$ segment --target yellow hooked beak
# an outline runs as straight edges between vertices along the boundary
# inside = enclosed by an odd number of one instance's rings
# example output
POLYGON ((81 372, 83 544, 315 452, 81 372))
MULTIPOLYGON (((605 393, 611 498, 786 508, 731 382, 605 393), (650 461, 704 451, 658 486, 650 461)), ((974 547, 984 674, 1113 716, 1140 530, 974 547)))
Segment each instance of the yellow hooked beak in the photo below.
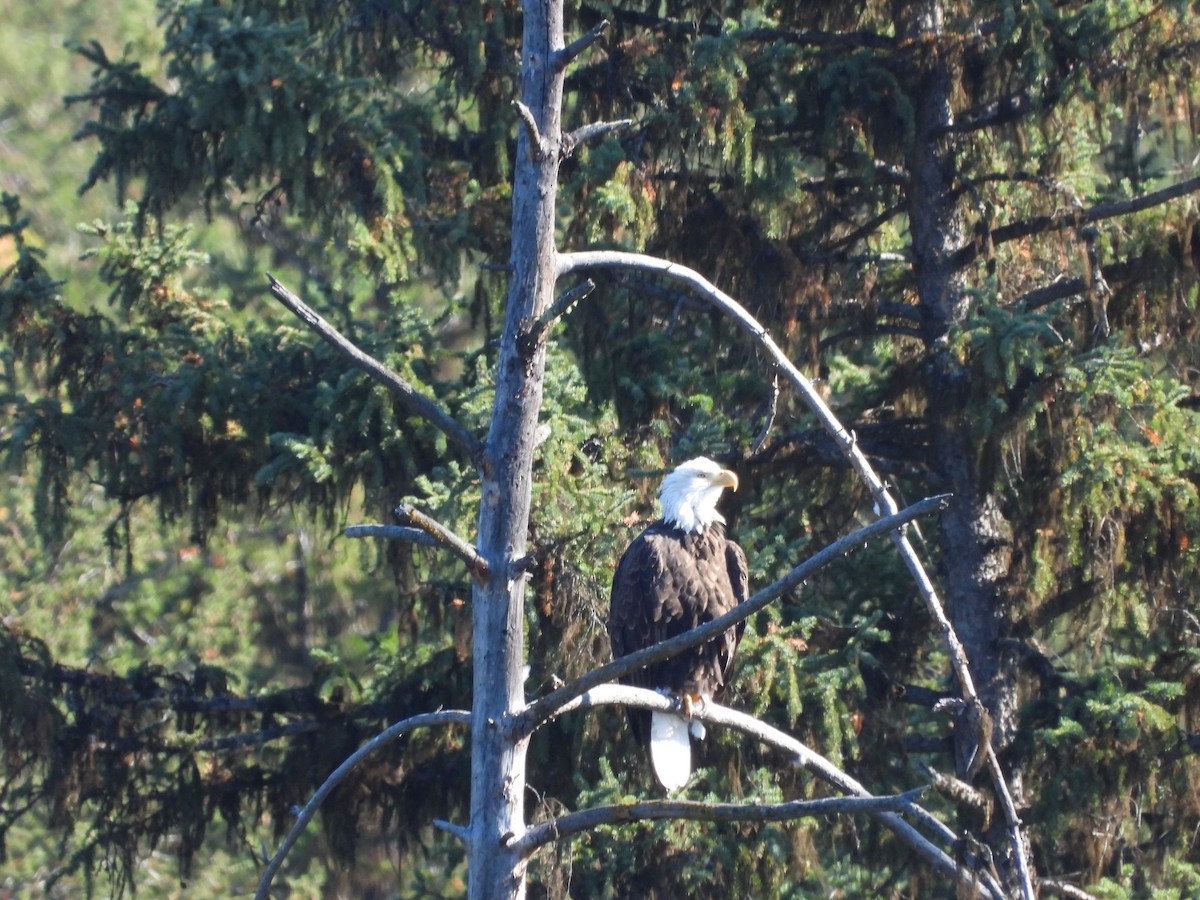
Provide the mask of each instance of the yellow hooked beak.
POLYGON ((734 491, 738 490, 739 481, 737 475, 732 470, 722 469, 713 475, 713 482, 718 485, 730 488, 734 491))

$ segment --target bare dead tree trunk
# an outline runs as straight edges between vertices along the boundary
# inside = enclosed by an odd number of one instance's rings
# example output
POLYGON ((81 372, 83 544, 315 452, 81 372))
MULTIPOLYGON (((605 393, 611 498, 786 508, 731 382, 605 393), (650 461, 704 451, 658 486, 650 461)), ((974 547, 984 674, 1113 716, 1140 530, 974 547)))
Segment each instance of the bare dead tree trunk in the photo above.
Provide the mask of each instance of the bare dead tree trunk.
POLYGON ((480 466, 482 494, 477 544, 490 573, 476 582, 473 596, 474 658, 471 803, 469 831, 469 896, 475 900, 524 897, 524 863, 511 841, 525 832, 523 813, 527 738, 516 739, 510 726, 512 714, 523 706, 523 607, 525 578, 519 562, 525 554, 531 500, 531 470, 544 376, 544 343, 525 339, 533 322, 551 303, 555 278, 554 216, 563 75, 556 54, 562 47, 562 0, 530 0, 524 4, 521 117, 523 122, 515 161, 510 282, 492 418, 480 466))

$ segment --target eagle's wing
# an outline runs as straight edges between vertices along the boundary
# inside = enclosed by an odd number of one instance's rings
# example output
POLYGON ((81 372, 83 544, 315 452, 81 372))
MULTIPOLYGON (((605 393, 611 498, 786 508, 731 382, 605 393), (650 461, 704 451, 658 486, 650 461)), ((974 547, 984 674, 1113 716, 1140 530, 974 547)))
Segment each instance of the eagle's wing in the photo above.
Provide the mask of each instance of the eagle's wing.
POLYGON ((749 593, 749 578, 747 558, 742 548, 735 542, 731 540, 726 540, 726 562, 737 603, 741 603, 748 599, 749 593))
MULTIPOLYGON (((679 611, 665 608, 672 605, 663 586, 667 577, 666 565, 657 542, 649 532, 644 532, 632 542, 623 555, 614 574, 610 603, 608 629, 614 660, 656 643, 667 636, 667 625, 672 615, 678 616, 679 611)), ((653 689, 659 687, 661 662, 630 673, 620 679, 623 684, 653 689)), ((638 743, 645 744, 649 741, 651 716, 648 711, 630 708, 626 714, 638 743)))
MULTIPOLYGON (((726 540, 725 559, 731 585, 733 589, 734 602, 729 609, 745 601, 749 595, 749 576, 747 559, 740 545, 731 540, 726 540)), ((720 672, 721 687, 719 693, 714 695, 719 699, 723 696, 733 674, 735 654, 746 624, 744 620, 734 628, 727 631, 719 641, 718 665, 720 672)), ((721 610, 723 614, 730 610, 721 610)))
MULTIPOLYGON (((615 573, 612 587, 608 628, 614 658, 618 658, 652 645, 668 636, 668 624, 680 616, 678 595, 662 589, 669 575, 658 542, 650 532, 644 532, 633 541, 622 556, 615 573)), ((650 683, 652 672, 642 669, 622 679, 625 683, 637 686, 658 687, 650 683)))

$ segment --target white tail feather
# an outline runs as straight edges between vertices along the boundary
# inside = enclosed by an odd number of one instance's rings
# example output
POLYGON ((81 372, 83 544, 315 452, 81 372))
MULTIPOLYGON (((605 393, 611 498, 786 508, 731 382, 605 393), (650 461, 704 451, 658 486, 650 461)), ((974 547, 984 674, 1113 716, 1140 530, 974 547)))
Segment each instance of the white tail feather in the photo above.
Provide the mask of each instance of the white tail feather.
POLYGON ((691 773, 691 750, 688 723, 681 717, 670 713, 654 711, 651 718, 650 755, 655 774, 660 782, 670 793, 685 785, 691 773))

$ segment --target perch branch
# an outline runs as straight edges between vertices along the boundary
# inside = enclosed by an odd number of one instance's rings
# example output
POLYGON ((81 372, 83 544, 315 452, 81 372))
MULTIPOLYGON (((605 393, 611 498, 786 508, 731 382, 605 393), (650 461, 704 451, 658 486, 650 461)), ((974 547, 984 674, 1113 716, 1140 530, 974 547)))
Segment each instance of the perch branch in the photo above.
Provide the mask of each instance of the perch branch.
MULTIPOLYGON (((827 783, 849 794, 860 796, 872 796, 863 785, 822 756, 791 736, 750 715, 711 702, 698 711, 693 710, 693 716, 742 731, 760 742, 792 756, 795 764, 807 769, 827 783)), ((607 684, 588 691, 584 696, 589 698, 587 705, 580 700, 580 706, 617 702, 641 708, 677 710, 676 701, 650 690, 619 685, 607 684)), ((911 812, 930 831, 935 834, 948 846, 954 845, 958 837, 949 827, 920 807, 914 807, 911 812)))
POLYGON ((473 460, 477 460, 482 451, 482 443, 435 401, 419 391, 403 377, 360 349, 313 309, 268 273, 271 293, 290 311, 349 361, 372 377, 377 382, 388 388, 409 411, 425 419, 437 428, 473 460))
POLYGON ((512 722, 515 735, 526 736, 563 711, 571 701, 593 688, 716 637, 731 627, 741 622, 814 575, 820 569, 874 538, 903 527, 906 523, 943 507, 948 497, 938 496, 920 501, 895 514, 875 521, 829 545, 796 567, 785 576, 757 592, 730 612, 682 634, 609 662, 529 704, 512 722))
POLYGON ((466 563, 472 574, 476 579, 482 582, 488 577, 489 568, 486 560, 475 547, 448 529, 440 523, 408 504, 401 503, 395 509, 395 513, 404 525, 410 526, 430 535, 438 545, 448 549, 466 563))
MULTIPOLYGON (((799 393, 872 494, 877 514, 890 515, 896 512, 897 504, 850 433, 836 417, 812 384, 781 350, 767 331, 743 306, 691 268, 649 255, 618 251, 585 251, 558 255, 557 266, 559 276, 596 269, 624 269, 653 273, 679 281, 731 318, 752 337, 799 393)), ((976 689, 965 650, 919 557, 904 530, 892 531, 892 539, 946 645, 963 700, 972 710, 971 720, 984 723, 991 721, 976 689)), ((1028 873, 1024 842, 1016 839, 1012 847, 1019 873, 1028 873)), ((990 769, 998 796, 1010 793, 999 766, 990 769)), ((988 743, 985 734, 977 735, 980 745, 988 743)), ((1031 890, 1025 890, 1027 899, 1034 896, 1031 890)))
POLYGON ((561 49, 554 54, 554 65, 557 71, 561 72, 576 59, 603 37, 611 26, 610 20, 604 19, 583 35, 561 49))
MULTIPOLYGON (((862 784, 824 757, 793 737, 750 715, 713 703, 706 703, 693 711, 694 718, 738 730, 792 757, 795 764, 808 770, 825 782, 854 797, 869 798, 874 797, 862 784)), ((997 900, 1005 895, 987 872, 961 872, 953 859, 894 811, 868 811, 870 815, 886 827, 937 870, 957 880, 961 878, 979 879, 997 900)), ((620 685, 606 684, 593 688, 571 700, 559 712, 617 704, 655 710, 678 711, 678 701, 648 689, 620 685)), ((924 809, 910 801, 905 809, 950 847, 959 840, 956 834, 924 809)))
POLYGON ((330 774, 299 813, 295 822, 275 855, 268 863, 261 877, 255 895, 255 900, 268 900, 270 885, 286 857, 318 810, 322 802, 351 771, 368 756, 403 733, 419 728, 451 724, 470 725, 470 713, 462 710, 443 710, 410 717, 394 724, 373 738, 349 756, 330 774))

